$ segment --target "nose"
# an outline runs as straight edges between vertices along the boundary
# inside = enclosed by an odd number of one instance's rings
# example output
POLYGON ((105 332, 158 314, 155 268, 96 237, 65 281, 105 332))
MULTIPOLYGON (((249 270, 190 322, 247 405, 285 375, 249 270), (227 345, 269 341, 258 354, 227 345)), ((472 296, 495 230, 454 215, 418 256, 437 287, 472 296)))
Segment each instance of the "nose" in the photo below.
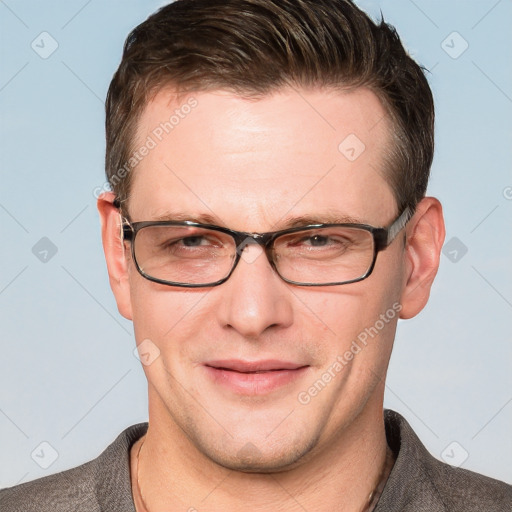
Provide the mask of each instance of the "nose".
POLYGON ((217 288, 220 294, 218 310, 218 319, 223 327, 232 328, 245 338, 257 338, 267 330, 273 328, 278 329, 290 326, 293 322, 293 311, 288 286, 273 270, 261 246, 256 244, 248 244, 243 249, 239 263, 228 280, 217 288))

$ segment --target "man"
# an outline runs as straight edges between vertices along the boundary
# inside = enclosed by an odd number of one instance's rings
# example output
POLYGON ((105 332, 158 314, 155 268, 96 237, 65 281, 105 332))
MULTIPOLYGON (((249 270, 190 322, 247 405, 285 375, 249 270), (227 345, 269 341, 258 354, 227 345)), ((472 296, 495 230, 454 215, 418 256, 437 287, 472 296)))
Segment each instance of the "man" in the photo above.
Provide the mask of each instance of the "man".
POLYGON ((394 30, 382 23, 378 26, 348 0, 179 0, 157 12, 128 36, 121 65, 112 81, 107 100, 107 176, 113 188, 98 199, 104 247, 111 285, 121 314, 132 321, 148 384, 149 422, 126 429, 100 457, 80 467, 0 492, 1 511, 221 511, 248 509, 258 511, 502 511, 512 509, 512 488, 504 483, 442 464, 429 455, 402 416, 383 409, 384 382, 398 318, 412 318, 424 308, 438 267, 444 232, 441 203, 425 194, 433 152, 433 105, 431 92, 419 66, 407 56, 394 30))

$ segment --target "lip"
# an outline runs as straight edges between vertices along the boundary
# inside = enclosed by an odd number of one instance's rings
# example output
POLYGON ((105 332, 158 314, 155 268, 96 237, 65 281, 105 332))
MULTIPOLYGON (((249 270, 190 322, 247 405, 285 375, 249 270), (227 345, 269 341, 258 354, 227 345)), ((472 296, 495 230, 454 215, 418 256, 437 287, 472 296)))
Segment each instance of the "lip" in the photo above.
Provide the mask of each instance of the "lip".
POLYGON ((217 360, 204 363, 204 367, 208 376, 212 379, 214 383, 230 389, 233 393, 244 395, 259 395, 269 393, 290 384, 302 376, 310 366, 292 362, 279 360, 242 361, 244 360, 217 360))
POLYGON ((231 359, 232 360, 221 360, 209 361, 204 365, 215 368, 230 370, 243 373, 256 372, 283 370, 294 370, 307 365, 305 365, 286 361, 272 359, 256 361, 247 361, 231 359))

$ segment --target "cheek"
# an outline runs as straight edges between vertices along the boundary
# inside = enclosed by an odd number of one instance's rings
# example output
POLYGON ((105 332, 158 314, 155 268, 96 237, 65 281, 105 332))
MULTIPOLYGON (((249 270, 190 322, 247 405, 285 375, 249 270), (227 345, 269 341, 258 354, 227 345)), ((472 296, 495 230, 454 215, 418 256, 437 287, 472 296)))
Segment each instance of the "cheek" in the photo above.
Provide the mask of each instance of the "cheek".
POLYGON ((296 317, 303 318, 303 328, 311 334, 321 331, 324 342, 323 350, 331 359, 350 350, 356 340, 366 349, 372 345, 372 350, 364 350, 366 357, 382 357, 390 351, 401 306, 399 302, 401 291, 401 262, 399 254, 390 251, 388 254, 380 253, 375 269, 370 277, 360 282, 336 287, 313 290, 303 289, 295 292, 298 299, 297 304, 303 308, 296 317), (373 342, 379 339, 379 343, 373 342))
MULTIPOLYGON (((168 400, 174 401, 181 391, 181 387, 177 383, 189 382, 190 374, 193 370, 193 362, 201 344, 201 337, 204 321, 200 319, 202 301, 205 292, 176 291, 176 289, 148 282, 134 285, 132 297, 133 316, 135 337, 138 345, 142 343, 141 348, 147 352, 154 354, 154 361, 143 365, 143 369, 149 382, 168 400)), ((187 387, 191 393, 194 388, 190 383, 187 387)))
POLYGON ((335 339, 334 346, 340 349, 366 327, 374 322, 384 307, 385 299, 376 291, 365 293, 362 286, 363 282, 345 285, 322 291, 318 290, 314 292, 308 291, 295 292, 302 310, 296 316, 304 319, 304 328, 311 331, 321 329, 324 336, 329 339, 329 346, 333 346, 333 337, 335 339))
POLYGON ((199 291, 183 290, 153 283, 140 276, 131 276, 131 297, 135 335, 138 342, 147 338, 151 339, 162 351, 172 346, 178 345, 169 341, 187 339, 193 340, 195 335, 193 331, 195 325, 200 324, 196 319, 200 309, 200 304, 205 294, 205 290, 199 291))

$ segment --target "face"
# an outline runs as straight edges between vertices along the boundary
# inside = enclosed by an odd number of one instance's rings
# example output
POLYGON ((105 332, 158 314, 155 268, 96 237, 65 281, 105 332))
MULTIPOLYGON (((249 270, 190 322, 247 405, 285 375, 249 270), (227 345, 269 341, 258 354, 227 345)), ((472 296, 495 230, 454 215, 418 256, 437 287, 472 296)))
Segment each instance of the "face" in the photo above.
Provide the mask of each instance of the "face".
MULTIPOLYGON (((137 273, 128 250, 113 287, 122 313, 133 320, 137 344, 144 342, 159 356, 144 368, 149 384, 150 417, 183 434, 200 455, 226 467, 248 471, 269 471, 293 467, 337 442, 364 414, 380 414, 385 375, 408 268, 405 262, 403 235, 378 255, 373 275, 360 282, 340 286, 308 288, 282 282, 258 246, 250 244, 229 280, 216 287, 193 289, 172 287, 150 282, 137 273)), ((389 137, 385 111, 374 94, 366 90, 343 93, 284 90, 259 100, 247 100, 222 91, 194 94, 179 101, 168 91, 162 91, 148 105, 139 123, 136 148, 151 137, 157 142, 134 170, 132 189, 126 209, 132 222, 161 219, 196 220, 248 232, 265 232, 287 228, 301 216, 321 222, 345 219, 382 227, 391 223, 399 212, 384 173, 384 159, 389 137), (179 121, 158 140, 155 130, 181 107, 179 121), (195 107, 183 109, 187 101, 195 107)))

